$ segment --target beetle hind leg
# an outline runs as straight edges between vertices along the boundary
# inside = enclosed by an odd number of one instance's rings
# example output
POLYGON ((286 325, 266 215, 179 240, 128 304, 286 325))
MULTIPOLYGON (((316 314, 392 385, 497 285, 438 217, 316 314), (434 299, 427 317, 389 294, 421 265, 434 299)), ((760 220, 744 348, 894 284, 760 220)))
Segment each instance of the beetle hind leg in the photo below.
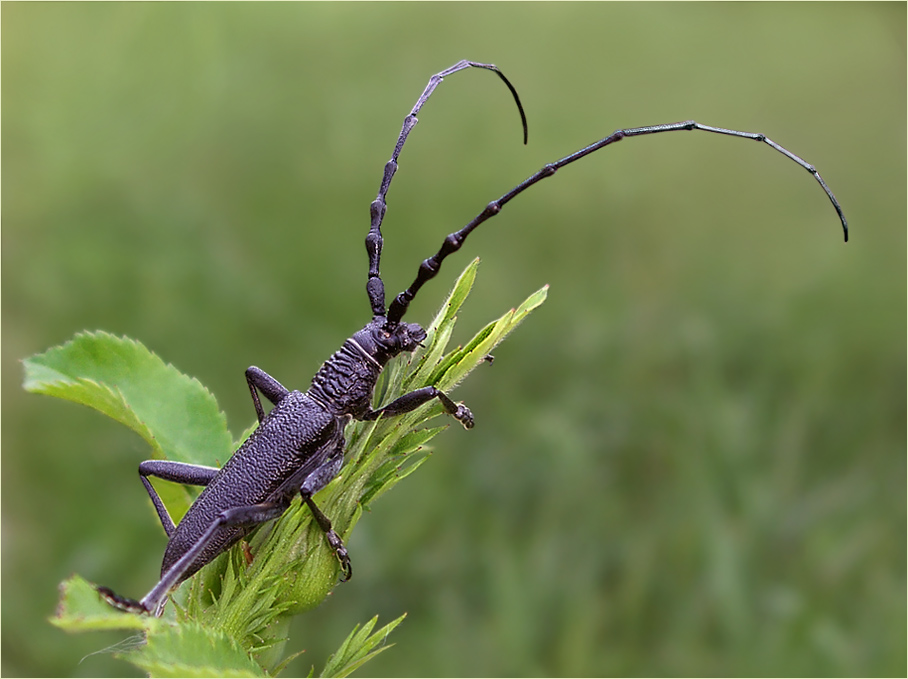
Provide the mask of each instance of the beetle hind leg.
POLYGON ((139 601, 118 595, 109 588, 102 586, 96 586, 95 588, 99 595, 109 604, 115 608, 126 612, 137 613, 150 613, 150 611, 139 601))
POLYGON ((115 608, 134 613, 146 613, 160 616, 169 593, 184 579, 185 575, 219 530, 233 526, 255 526, 279 517, 287 508, 287 502, 270 502, 236 507, 223 511, 211 522, 206 530, 186 552, 163 574, 161 579, 142 600, 137 601, 118 595, 107 587, 97 587, 98 594, 115 608))

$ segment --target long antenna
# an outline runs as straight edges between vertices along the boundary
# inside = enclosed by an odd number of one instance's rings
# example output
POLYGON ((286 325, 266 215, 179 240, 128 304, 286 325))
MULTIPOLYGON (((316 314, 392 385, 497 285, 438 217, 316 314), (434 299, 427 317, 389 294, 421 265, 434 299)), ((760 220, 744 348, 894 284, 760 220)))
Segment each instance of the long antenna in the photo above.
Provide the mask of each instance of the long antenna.
POLYGON ((445 77, 459 71, 472 67, 487 69, 496 73, 509 89, 518 108, 523 129, 523 142, 527 144, 528 134, 526 116, 516 89, 495 65, 463 60, 432 76, 410 113, 405 117, 402 128, 391 158, 385 165, 383 177, 377 197, 370 206, 371 224, 365 243, 369 259, 369 273, 366 287, 372 309, 373 317, 381 317, 385 316, 384 286, 380 276, 380 262, 382 243, 381 225, 387 207, 385 199, 398 165, 397 161, 410 132, 418 121, 416 115, 445 77))
POLYGON ((559 160, 548 164, 496 200, 490 202, 482 212, 460 230, 448 235, 437 253, 422 262, 416 278, 409 288, 397 296, 390 306, 387 318, 390 325, 399 322, 422 285, 436 276, 444 259, 458 250, 472 231, 481 224, 499 213, 503 206, 530 187, 545 178, 552 176, 560 169, 610 144, 625 138, 672 131, 697 130, 743 138, 763 142, 809 171, 819 183, 833 205, 840 219, 846 243, 848 239, 848 225, 842 209, 833 193, 813 166, 762 134, 732 130, 704 125, 693 121, 681 122, 617 130, 610 135, 559 160))

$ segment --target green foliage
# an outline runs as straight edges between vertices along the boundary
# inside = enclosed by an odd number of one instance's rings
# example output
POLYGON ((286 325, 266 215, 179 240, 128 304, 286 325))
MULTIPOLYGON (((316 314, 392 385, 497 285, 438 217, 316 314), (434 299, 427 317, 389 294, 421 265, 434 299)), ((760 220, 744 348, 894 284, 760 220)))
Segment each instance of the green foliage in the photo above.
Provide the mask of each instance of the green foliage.
MULTIPOLYGON (((65 399, 96 409, 138 433, 151 447, 153 458, 213 466, 223 464, 234 451, 224 414, 219 410, 214 396, 196 380, 182 374, 136 341, 102 332, 77 334, 70 342, 23 361, 25 372, 24 388, 29 391, 65 399)), ((191 499, 184 487, 161 483, 160 494, 176 522, 185 513, 191 499)))
POLYGON ((377 632, 371 633, 377 621, 377 616, 368 621, 360 630, 358 624, 343 643, 336 653, 331 656, 321 676, 326 677, 347 677, 371 658, 389 648, 384 642, 388 635, 404 619, 405 615, 386 625, 377 632))
MULTIPOLYGON (((281 659, 289 618, 321 603, 337 582, 339 565, 307 507, 297 498, 284 517, 254 533, 247 544, 255 558, 248 565, 242 544, 210 563, 175 594, 175 609, 166 620, 121 613, 103 602, 90 584, 77 575, 63 583, 61 603, 52 623, 70 632, 109 629, 140 629, 146 642, 117 654, 153 676, 251 676, 279 671, 289 659, 281 659)), ((25 361, 25 389, 77 402, 104 413, 138 432, 149 444, 156 457, 208 465, 222 464, 232 452, 225 419, 211 394, 196 380, 186 377, 136 341, 98 332, 79 334, 71 341, 25 361)), ((425 462, 428 442, 448 425, 420 429, 425 422, 443 413, 440 404, 428 404, 401 417, 352 424, 346 432, 349 442, 344 471, 316 497, 340 535, 348 536, 365 508, 425 462)), ((459 312, 472 286, 478 265, 478 258, 465 269, 427 332, 426 346, 410 357, 394 361, 383 374, 380 392, 383 403, 421 386, 434 385, 448 393, 546 297, 546 287, 478 332, 466 345, 444 354, 459 312)), ((346 676, 386 648, 382 643, 403 617, 372 633, 377 616, 361 628, 357 626, 328 663, 322 676, 346 676)), ((178 505, 179 499, 167 502, 172 513, 178 505)))

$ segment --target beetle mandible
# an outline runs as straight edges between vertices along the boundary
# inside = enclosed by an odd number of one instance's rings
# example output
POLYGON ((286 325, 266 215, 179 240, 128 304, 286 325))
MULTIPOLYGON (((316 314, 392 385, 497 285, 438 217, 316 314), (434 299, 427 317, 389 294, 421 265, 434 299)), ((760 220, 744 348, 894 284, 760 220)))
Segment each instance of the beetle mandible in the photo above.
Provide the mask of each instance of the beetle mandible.
POLYGON ((140 463, 139 474, 168 536, 159 582, 140 600, 127 599, 102 586, 97 590, 109 603, 123 610, 160 615, 172 589, 260 525, 283 514, 298 493, 308 506, 339 561, 344 581, 352 576, 351 560, 343 543, 312 498, 342 470, 345 446, 344 429, 351 420, 370 420, 407 413, 436 398, 451 416, 469 430, 474 423, 471 411, 431 385, 411 392, 376 410, 371 407, 373 391, 384 366, 397 355, 414 351, 427 336, 422 326, 401 321, 420 288, 438 274, 444 259, 461 248, 469 234, 522 192, 567 165, 623 138, 674 131, 697 130, 764 142, 811 173, 820 184, 838 214, 847 241, 848 225, 837 199, 813 166, 761 134, 714 127, 691 121, 622 129, 546 166, 488 205, 461 230, 449 234, 436 254, 423 261, 413 282, 386 307, 384 289, 379 269, 383 241, 381 227, 386 209, 385 199, 398 165, 398 158, 411 130, 418 122, 416 115, 445 76, 472 67, 493 71, 510 90, 520 114, 525 144, 528 138, 526 117, 516 89, 495 65, 463 60, 432 76, 410 113, 406 116, 390 160, 386 163, 378 194, 370 206, 371 224, 365 242, 370 264, 366 288, 373 319, 347 340, 319 369, 306 392, 292 391, 254 365, 245 372, 259 425, 221 469, 164 460, 151 460, 140 463), (205 488, 176 526, 157 493, 148 480, 149 476, 205 488), (274 405, 266 416, 258 392, 274 405))

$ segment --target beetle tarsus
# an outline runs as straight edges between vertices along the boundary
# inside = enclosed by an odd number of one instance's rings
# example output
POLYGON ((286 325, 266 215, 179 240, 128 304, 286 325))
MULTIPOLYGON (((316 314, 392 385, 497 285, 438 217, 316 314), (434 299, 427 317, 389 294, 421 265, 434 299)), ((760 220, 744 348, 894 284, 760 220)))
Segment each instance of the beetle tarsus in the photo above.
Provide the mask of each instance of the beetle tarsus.
POLYGON ((454 418, 461 422, 465 429, 470 429, 474 427, 474 418, 470 409, 464 405, 461 404, 457 406, 457 410, 453 415, 454 418))
POLYGON ((95 588, 99 595, 110 605, 122 611, 141 614, 145 614, 150 613, 140 601, 118 595, 109 588, 102 586, 96 586, 95 588))

